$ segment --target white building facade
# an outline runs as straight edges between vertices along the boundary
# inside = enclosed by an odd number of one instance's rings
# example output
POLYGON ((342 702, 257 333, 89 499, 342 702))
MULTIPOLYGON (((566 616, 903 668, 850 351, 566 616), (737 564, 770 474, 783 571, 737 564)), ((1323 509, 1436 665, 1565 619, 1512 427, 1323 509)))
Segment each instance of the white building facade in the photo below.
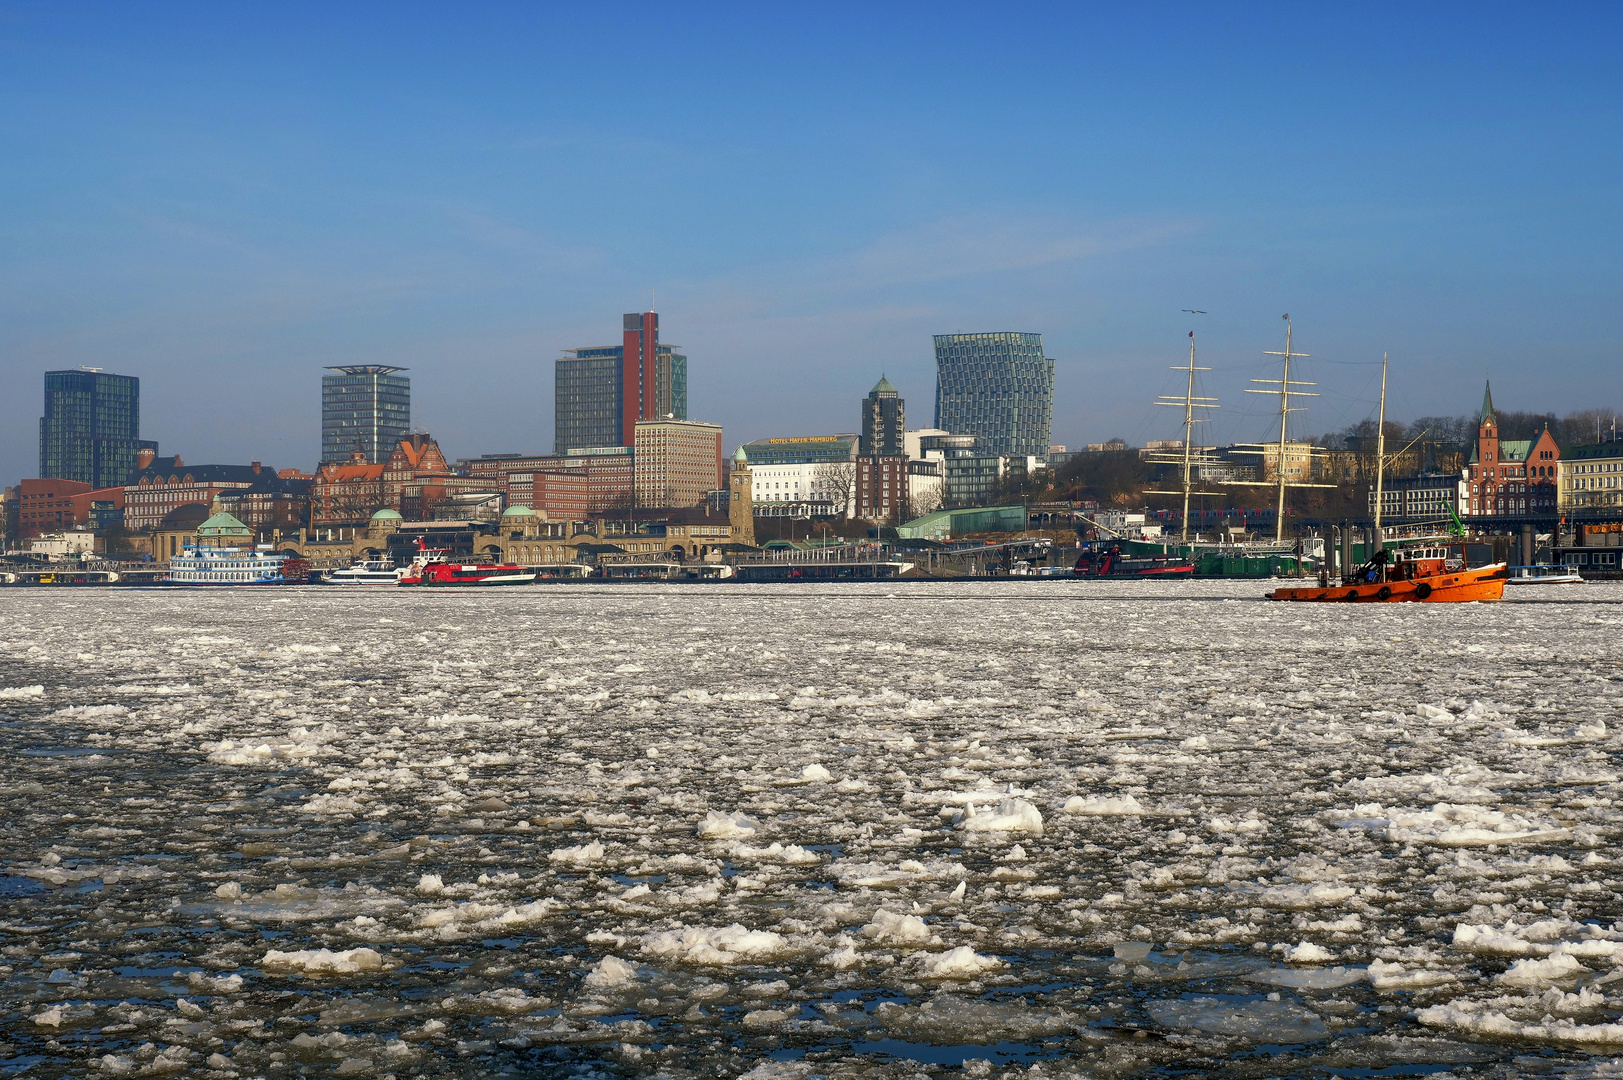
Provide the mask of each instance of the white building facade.
POLYGON ((759 516, 833 516, 850 517, 854 512, 854 466, 846 463, 802 462, 764 465, 750 464, 752 483, 752 502, 759 516))

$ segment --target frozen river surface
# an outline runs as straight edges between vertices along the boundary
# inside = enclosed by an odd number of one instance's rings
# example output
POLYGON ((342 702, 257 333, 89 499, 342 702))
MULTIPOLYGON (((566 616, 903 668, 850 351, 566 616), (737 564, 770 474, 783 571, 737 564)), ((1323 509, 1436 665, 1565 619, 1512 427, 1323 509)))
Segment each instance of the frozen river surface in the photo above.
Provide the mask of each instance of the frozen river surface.
POLYGON ((201 593, 38 589, 0 593, 0 1075, 375 1076, 1136 1076, 1623 1076, 1623 931, 1618 639, 1623 587, 1595 584, 1494 605, 1273 606, 1246 583, 1134 586, 1026 582, 954 585, 544 587, 468 595, 295 589, 201 593))

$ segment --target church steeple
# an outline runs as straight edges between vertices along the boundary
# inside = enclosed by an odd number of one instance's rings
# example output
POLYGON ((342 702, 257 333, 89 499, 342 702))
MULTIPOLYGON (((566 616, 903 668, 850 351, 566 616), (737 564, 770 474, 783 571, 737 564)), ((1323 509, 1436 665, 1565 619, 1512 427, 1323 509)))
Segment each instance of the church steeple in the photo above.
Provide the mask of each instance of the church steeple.
POLYGON ((1481 413, 1479 419, 1479 424, 1485 425, 1491 423, 1496 425, 1496 417, 1491 396, 1491 381, 1486 381, 1485 386, 1485 391, 1481 413))

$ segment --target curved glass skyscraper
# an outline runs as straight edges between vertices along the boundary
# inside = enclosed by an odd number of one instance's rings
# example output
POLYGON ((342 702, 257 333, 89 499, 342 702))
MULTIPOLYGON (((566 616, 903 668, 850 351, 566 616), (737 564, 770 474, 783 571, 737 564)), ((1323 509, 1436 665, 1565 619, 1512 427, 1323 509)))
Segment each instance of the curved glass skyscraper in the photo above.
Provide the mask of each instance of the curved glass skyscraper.
POLYGON ((996 332, 933 336, 938 370, 934 425, 951 433, 977 435, 977 449, 984 454, 1047 456, 1050 444, 1053 406, 1054 360, 1045 357, 1040 333, 996 332))

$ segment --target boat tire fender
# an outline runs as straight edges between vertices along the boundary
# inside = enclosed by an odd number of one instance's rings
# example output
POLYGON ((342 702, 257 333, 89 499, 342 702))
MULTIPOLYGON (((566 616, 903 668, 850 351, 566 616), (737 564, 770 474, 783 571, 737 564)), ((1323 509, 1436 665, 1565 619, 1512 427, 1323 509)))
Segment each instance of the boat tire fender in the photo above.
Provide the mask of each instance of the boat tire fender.
POLYGON ((1358 591, 1354 590, 1348 593, 1344 598, 1346 602, 1356 602, 1359 598, 1358 591))
POLYGON ((1389 585, 1383 585, 1375 594, 1377 600, 1384 601, 1390 598, 1392 591, 1389 585))
POLYGON ((1420 600, 1425 600, 1432 594, 1433 590, 1431 584, 1426 582, 1421 582, 1416 586, 1415 593, 1416 598, 1420 600))

